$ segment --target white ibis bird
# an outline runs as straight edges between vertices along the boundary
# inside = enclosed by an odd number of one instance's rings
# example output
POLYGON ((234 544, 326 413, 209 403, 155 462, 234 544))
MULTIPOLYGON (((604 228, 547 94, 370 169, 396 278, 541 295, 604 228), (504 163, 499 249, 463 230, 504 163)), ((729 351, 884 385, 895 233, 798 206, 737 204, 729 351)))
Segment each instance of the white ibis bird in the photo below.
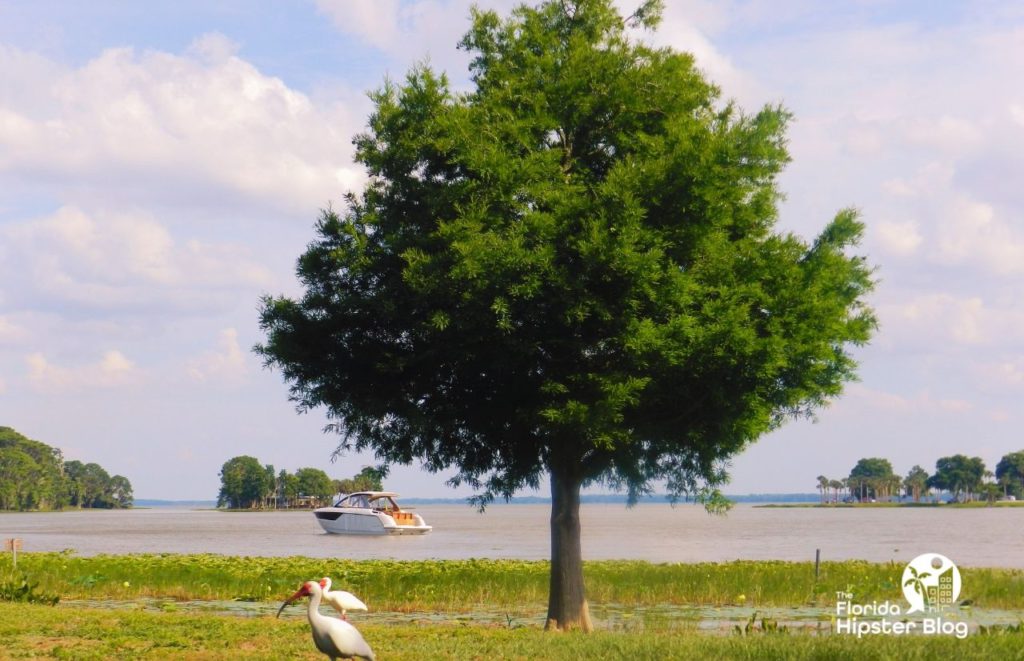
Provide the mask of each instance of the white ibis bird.
POLYGON ((360 610, 364 611, 368 610, 367 606, 361 600, 351 593, 343 590, 331 591, 332 580, 328 577, 324 577, 320 582, 323 594, 323 600, 328 604, 334 607, 341 615, 341 619, 347 619, 346 610, 360 610))
POLYGON ((375 657, 371 649, 357 629, 348 622, 337 618, 324 616, 318 612, 323 593, 319 583, 315 581, 306 581, 301 588, 281 605, 277 614, 278 618, 285 607, 302 597, 309 597, 307 616, 311 627, 312 635, 316 648, 334 661, 340 658, 359 658, 368 661, 374 661, 375 657))

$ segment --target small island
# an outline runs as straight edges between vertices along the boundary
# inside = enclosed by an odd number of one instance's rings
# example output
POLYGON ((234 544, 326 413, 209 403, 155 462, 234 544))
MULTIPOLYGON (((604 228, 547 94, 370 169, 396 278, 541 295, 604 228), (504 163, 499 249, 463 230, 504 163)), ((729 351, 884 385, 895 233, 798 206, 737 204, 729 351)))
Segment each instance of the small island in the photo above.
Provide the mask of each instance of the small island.
POLYGON ((351 479, 332 479, 321 469, 309 467, 299 468, 293 474, 283 469, 277 473, 272 465, 264 465, 255 457, 245 455, 233 457, 223 464, 220 474, 221 486, 218 494, 217 507, 232 510, 311 509, 331 504, 334 495, 359 491, 382 491, 383 472, 367 465, 351 479))
POLYGON ((120 475, 111 476, 105 469, 95 463, 85 463, 75 460, 65 461, 61 450, 36 440, 29 439, 10 427, 0 426, 0 510, 17 511, 42 511, 72 508, 93 508, 106 509, 129 508, 133 503, 133 489, 128 479, 120 475))
POLYGON ((947 506, 955 507, 1014 506, 1024 505, 1024 450, 1005 454, 997 465, 994 473, 988 470, 980 457, 970 457, 960 454, 938 458, 934 474, 930 474, 919 465, 913 466, 904 478, 895 473, 890 460, 876 457, 860 459, 845 479, 832 479, 819 474, 817 487, 821 498, 819 503, 768 504, 759 507, 924 507, 947 506))

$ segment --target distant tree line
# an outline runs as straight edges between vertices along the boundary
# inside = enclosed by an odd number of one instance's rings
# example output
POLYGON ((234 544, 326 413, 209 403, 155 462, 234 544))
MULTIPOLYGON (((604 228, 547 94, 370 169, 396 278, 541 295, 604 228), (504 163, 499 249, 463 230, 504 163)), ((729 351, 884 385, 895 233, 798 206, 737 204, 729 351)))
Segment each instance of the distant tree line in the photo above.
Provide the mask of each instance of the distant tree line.
POLYGON ((919 465, 913 466, 906 476, 896 475, 889 460, 882 458, 861 458, 846 478, 837 481, 819 474, 817 487, 821 495, 822 502, 886 500, 912 498, 916 503, 934 492, 947 492, 955 501, 966 502, 982 499, 991 501, 1000 498, 1024 498, 1024 450, 1004 455, 997 465, 994 473, 988 470, 981 458, 958 454, 938 459, 934 473, 930 474, 919 465))
POLYGON ((293 473, 283 470, 277 473, 272 465, 264 465, 256 458, 249 456, 237 456, 225 462, 220 473, 221 485, 218 497, 218 507, 237 509, 263 509, 305 507, 316 507, 328 504, 335 494, 382 489, 382 474, 370 467, 366 467, 351 479, 331 479, 323 470, 315 468, 300 468, 293 473))
POLYGON ((68 507, 113 509, 131 507, 133 500, 133 489, 128 479, 119 475, 112 476, 97 463, 83 463, 77 460, 65 461, 61 451, 44 443, 27 438, 10 427, 0 426, 0 510, 53 510, 68 507))

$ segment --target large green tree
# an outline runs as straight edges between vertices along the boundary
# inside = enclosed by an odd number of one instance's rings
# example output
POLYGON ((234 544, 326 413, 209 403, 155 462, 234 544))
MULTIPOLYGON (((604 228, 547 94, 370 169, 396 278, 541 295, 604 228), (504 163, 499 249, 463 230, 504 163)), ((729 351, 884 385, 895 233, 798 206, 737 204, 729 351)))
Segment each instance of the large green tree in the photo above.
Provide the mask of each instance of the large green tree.
POLYGON ((383 491, 383 476, 382 471, 370 466, 364 466, 359 473, 352 478, 337 480, 333 482, 336 492, 347 494, 362 491, 383 491))
POLYGON ((894 484, 897 494, 899 488, 899 478, 895 474, 892 466, 887 458, 861 458, 851 471, 847 481, 852 491, 861 500, 886 496, 892 493, 894 484))
POLYGON ((296 487, 299 495, 314 499, 316 502, 321 503, 328 501, 334 493, 334 485, 332 480, 323 470, 315 468, 300 468, 295 472, 296 480, 296 487))
POLYGON ((356 138, 356 156, 370 175, 362 193, 347 195, 345 211, 325 210, 297 270, 305 291, 300 300, 266 297, 260 314, 267 341, 258 347, 267 364, 281 369, 301 410, 323 406, 341 435, 339 451, 372 449, 383 463, 422 461, 430 471, 456 469, 452 483, 475 487, 481 503, 550 481, 552 499, 549 628, 591 628, 584 591, 579 512, 581 486, 599 482, 626 489, 632 499, 661 483, 674 494, 715 500, 730 457, 790 417, 807 415, 839 394, 856 369, 849 347, 868 341, 875 322, 863 299, 873 280, 865 260, 849 253, 863 232, 855 211, 841 211, 812 242, 776 230, 779 173, 789 158, 784 144, 788 112, 773 106, 748 114, 722 99, 688 54, 647 46, 631 37, 630 26, 655 27, 661 3, 646 1, 632 17, 622 18, 610 0, 553 0, 515 9, 508 18, 476 9, 461 46, 471 54, 471 91, 455 93, 443 76, 422 65, 376 92, 368 131, 356 138))
POLYGON ((0 509, 59 509, 66 503, 64 479, 62 472, 63 458, 61 451, 42 442, 30 439, 9 427, 0 426, 0 501, 0 509))
POLYGON ((984 461, 979 457, 970 457, 960 454, 947 457, 943 457, 937 460, 935 473, 927 481, 927 486, 950 492, 957 500, 964 499, 969 500, 973 499, 973 494, 979 491, 986 471, 984 461))
POLYGON ((298 482, 296 476, 282 469, 278 475, 276 481, 276 494, 278 503, 286 507, 292 507, 299 494, 298 482))
POLYGON ((31 494, 33 479, 39 474, 39 467, 29 454, 20 449, 13 447, 0 447, 0 510, 18 510, 31 509, 34 502, 38 502, 38 498, 33 498, 31 494))
POLYGON ((1018 497, 1024 496, 1024 450, 1020 451, 1012 452, 1005 455, 1001 458, 996 467, 995 476, 1004 487, 1008 487, 1013 494, 1018 497))
POLYGON ((134 499, 133 490, 131 483, 126 477, 119 475, 112 476, 108 485, 108 497, 112 508, 126 508, 131 507, 134 499))
POLYGON ((74 485, 72 491, 77 500, 71 503, 81 507, 92 508, 112 508, 111 485, 111 477, 107 471, 96 463, 83 463, 74 459, 65 464, 65 471, 68 478, 74 485))
POLYGON ((244 455, 235 457, 225 462, 220 473, 221 487, 218 496, 218 507, 226 506, 232 508, 255 508, 261 506, 266 499, 275 493, 275 475, 272 465, 262 466, 256 458, 244 455))

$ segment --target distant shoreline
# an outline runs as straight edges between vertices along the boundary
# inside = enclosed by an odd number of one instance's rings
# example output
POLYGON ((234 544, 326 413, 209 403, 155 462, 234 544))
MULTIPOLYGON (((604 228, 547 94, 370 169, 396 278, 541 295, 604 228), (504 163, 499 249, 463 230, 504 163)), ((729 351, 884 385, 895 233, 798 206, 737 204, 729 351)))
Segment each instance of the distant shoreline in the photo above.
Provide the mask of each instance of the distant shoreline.
MULTIPOLYGON (((819 494, 783 493, 785 494, 757 494, 727 495, 728 500, 738 503, 747 503, 782 504, 786 506, 809 506, 821 503, 819 494)), ((135 499, 134 508, 183 507, 206 509, 216 508, 217 502, 213 500, 177 500, 155 499, 135 499)), ((425 498, 401 497, 401 505, 463 505, 468 503, 468 498, 425 498)), ((627 504, 627 496, 620 494, 590 494, 581 496, 581 504, 627 504)), ((509 502, 501 499, 493 501, 492 505, 521 505, 550 504, 550 497, 525 496, 512 498, 509 502)), ((642 498, 638 501, 637 505, 670 503, 670 498, 666 495, 655 495, 642 498)), ((678 504, 694 504, 692 500, 679 500, 678 504)))
POLYGON ((864 503, 769 503, 754 505, 759 508, 803 508, 846 509, 861 508, 957 508, 972 509, 994 507, 1015 507, 1024 506, 1024 501, 974 501, 963 503, 923 502, 886 502, 864 503))

